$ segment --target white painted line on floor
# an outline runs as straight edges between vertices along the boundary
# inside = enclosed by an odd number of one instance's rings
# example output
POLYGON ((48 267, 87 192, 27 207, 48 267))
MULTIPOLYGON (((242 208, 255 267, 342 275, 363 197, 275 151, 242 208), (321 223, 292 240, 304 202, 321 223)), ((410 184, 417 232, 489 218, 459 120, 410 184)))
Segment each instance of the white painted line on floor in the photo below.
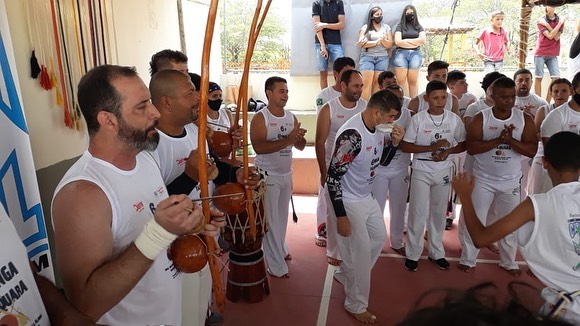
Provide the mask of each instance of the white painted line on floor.
POLYGON ((317 321, 317 326, 325 326, 327 321, 328 312, 331 293, 334 273, 338 267, 329 264, 327 269, 321 301, 319 309, 319 313, 317 321))
MULTIPOLYGON (((387 258, 392 258, 405 259, 406 257, 393 253, 382 253, 381 252, 380 257, 387 258)), ((496 264, 500 263, 500 260, 494 259, 477 259, 476 262, 479 263, 483 263, 496 264)), ((448 261, 452 261, 456 262, 460 261, 460 258, 450 257, 445 257, 448 261)), ((519 265, 526 265, 528 264, 524 261, 517 261, 515 262, 519 265)), ((420 259, 424 260, 428 259, 428 256, 421 256, 420 259)))

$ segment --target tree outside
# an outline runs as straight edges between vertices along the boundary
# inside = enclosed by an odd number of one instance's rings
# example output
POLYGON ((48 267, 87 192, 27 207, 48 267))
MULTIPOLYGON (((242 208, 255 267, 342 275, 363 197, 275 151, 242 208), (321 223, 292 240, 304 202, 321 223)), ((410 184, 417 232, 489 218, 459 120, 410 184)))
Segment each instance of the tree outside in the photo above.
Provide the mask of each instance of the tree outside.
MULTIPOLYGON (((256 5, 256 1, 240 0, 226 0, 221 2, 222 18, 221 24, 222 54, 224 62, 224 71, 242 71, 248 42, 249 29, 251 25, 256 5)), ((273 1, 260 32, 252 58, 251 70, 289 70, 290 48, 287 36, 289 32, 286 27, 290 25, 289 18, 282 16, 279 1, 273 1)))

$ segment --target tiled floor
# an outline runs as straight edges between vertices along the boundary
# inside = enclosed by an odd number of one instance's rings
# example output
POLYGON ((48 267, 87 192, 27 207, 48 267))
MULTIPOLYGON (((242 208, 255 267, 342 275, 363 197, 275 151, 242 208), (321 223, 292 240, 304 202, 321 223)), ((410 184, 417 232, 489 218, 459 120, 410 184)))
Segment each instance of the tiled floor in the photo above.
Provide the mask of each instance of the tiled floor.
MULTIPOLYGON (((227 301, 224 314, 226 326, 263 325, 323 325, 336 326, 361 325, 348 315, 343 308, 344 292, 342 286, 332 279, 333 268, 326 263, 325 249, 314 245, 316 197, 307 197, 295 196, 295 205, 300 219, 297 225, 291 222, 288 226, 287 241, 294 260, 289 261, 290 278, 286 279, 269 278, 271 292, 262 302, 251 304, 242 302, 234 303, 227 301)), ((403 266, 404 259, 391 251, 385 244, 385 253, 381 255, 372 272, 372 286, 368 309, 377 316, 380 322, 374 325, 394 325, 404 317, 416 305, 417 301, 426 291, 438 288, 445 289, 463 289, 487 281, 494 282, 499 288, 498 294, 500 301, 505 296, 508 283, 517 279, 510 276, 497 266, 498 256, 485 249, 480 254, 480 260, 475 271, 469 274, 462 273, 456 267, 460 252, 456 224, 453 229, 445 232, 444 243, 452 268, 447 271, 441 271, 423 257, 420 261, 419 270, 414 273, 406 271, 403 266)), ((537 288, 541 288, 540 282, 526 274, 527 266, 522 266, 523 276, 516 280, 530 283, 537 288)), ((226 273, 222 278, 225 287, 226 273)))

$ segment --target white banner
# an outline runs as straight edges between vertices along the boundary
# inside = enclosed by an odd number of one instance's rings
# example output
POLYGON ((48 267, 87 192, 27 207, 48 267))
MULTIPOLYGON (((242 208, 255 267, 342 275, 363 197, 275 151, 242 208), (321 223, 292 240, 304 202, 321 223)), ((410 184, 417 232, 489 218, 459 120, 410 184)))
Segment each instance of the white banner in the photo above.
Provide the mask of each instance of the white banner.
POLYGON ((41 274, 54 281, 54 276, 45 223, 36 176, 28 131, 23 109, 9 27, 5 7, 5 0, 0 0, 0 140, 0 202, 4 207, 16 228, 20 237, 27 248, 29 259, 34 262, 41 274))

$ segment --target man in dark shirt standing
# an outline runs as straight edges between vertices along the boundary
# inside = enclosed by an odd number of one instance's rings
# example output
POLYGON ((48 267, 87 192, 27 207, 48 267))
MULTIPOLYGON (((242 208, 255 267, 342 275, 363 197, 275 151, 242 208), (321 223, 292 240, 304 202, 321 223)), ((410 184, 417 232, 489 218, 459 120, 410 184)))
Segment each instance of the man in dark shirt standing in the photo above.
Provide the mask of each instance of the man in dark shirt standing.
POLYGON ((317 66, 320 73, 320 88, 324 90, 328 85, 327 79, 328 75, 328 64, 334 62, 336 58, 344 56, 344 51, 342 47, 341 40, 340 30, 344 28, 345 24, 345 16, 343 0, 314 0, 312 6, 312 16, 316 34, 315 39, 317 66))

